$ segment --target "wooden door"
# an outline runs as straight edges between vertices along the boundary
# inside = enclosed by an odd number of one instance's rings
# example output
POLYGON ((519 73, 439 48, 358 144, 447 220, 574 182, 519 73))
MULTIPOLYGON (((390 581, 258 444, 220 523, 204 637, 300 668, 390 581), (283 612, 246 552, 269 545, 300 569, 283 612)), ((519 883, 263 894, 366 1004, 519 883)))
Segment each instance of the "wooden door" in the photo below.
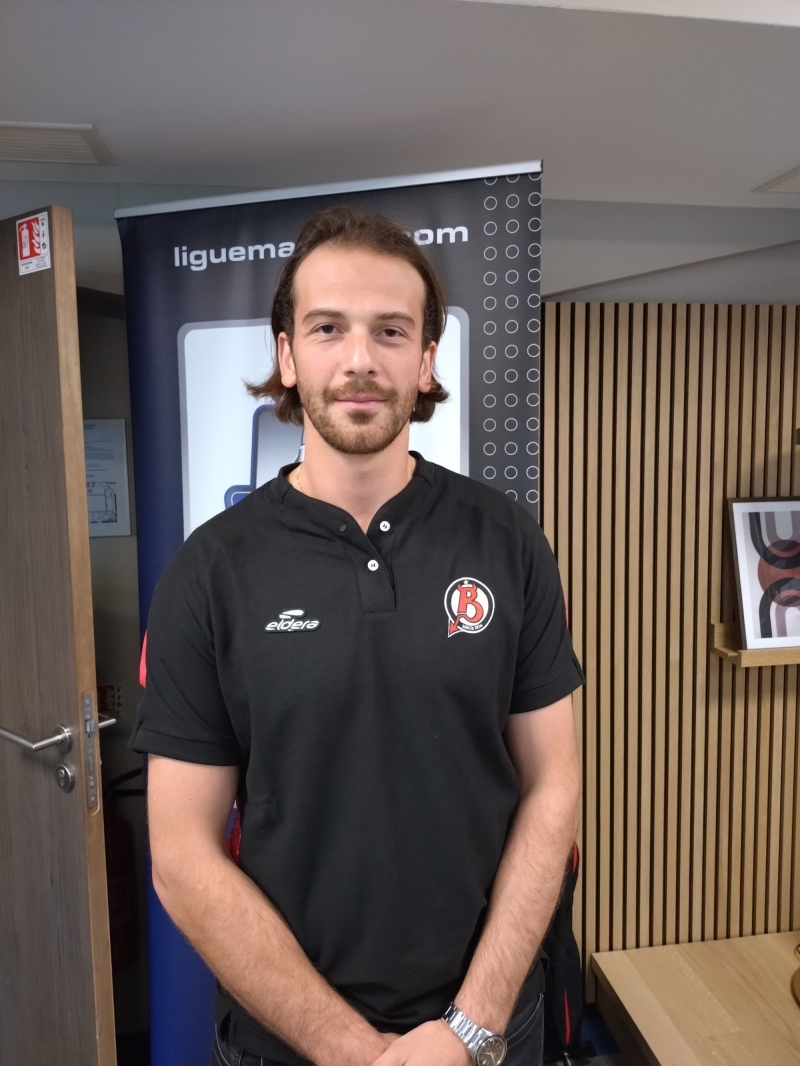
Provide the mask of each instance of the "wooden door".
POLYGON ((15 218, 0 222, 0 1062, 22 1066, 112 1066, 116 1062, 102 811, 77 320, 71 213, 56 207, 43 210, 49 232, 49 265, 21 274, 19 260, 43 234, 31 225, 19 235, 15 218), (60 745, 33 750, 23 744, 51 738, 58 726, 71 735, 60 745))

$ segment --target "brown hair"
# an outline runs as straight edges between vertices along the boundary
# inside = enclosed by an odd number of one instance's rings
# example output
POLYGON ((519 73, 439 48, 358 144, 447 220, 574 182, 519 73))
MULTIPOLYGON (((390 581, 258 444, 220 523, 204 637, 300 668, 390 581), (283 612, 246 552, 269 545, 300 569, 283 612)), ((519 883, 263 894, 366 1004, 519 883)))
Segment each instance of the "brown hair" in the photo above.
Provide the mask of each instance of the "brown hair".
MULTIPOLYGON (((276 343, 281 332, 285 332, 291 343, 294 335, 294 278, 300 265, 315 248, 328 243, 344 248, 364 248, 380 254, 405 260, 420 274, 425 287, 425 299, 422 338, 423 349, 433 342, 438 344, 445 325, 446 303, 442 285, 433 267, 408 233, 387 217, 379 214, 367 214, 343 204, 323 210, 308 220, 301 231, 293 253, 286 263, 279 279, 272 306, 271 327, 276 343)), ((256 398, 271 398, 275 400, 275 413, 279 420, 302 425, 303 417, 301 400, 296 386, 283 386, 277 360, 269 377, 261 384, 247 384, 248 391, 256 398)), ((427 422, 433 415, 436 405, 448 399, 448 393, 433 376, 430 393, 419 392, 410 418, 412 422, 427 422)))

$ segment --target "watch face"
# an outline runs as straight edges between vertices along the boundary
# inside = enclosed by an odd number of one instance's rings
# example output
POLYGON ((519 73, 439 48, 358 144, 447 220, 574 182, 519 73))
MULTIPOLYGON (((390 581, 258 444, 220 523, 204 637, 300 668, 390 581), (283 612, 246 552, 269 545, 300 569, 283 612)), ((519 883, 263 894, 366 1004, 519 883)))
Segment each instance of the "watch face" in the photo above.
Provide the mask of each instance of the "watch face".
POLYGON ((476 1055, 475 1061, 477 1066, 500 1066, 504 1059, 506 1054, 506 1041, 502 1036, 496 1035, 492 1035, 482 1044, 476 1055))

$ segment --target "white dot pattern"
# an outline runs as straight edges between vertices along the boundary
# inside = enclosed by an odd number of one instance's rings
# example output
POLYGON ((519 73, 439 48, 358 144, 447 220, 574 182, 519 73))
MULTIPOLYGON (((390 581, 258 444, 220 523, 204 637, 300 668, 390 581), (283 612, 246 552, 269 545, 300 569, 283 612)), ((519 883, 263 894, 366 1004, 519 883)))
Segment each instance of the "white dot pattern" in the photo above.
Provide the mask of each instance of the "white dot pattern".
POLYGON ((486 179, 482 184, 483 220, 478 231, 483 259, 493 266, 483 274, 484 294, 482 316, 477 324, 479 335, 494 342, 477 347, 483 354, 480 374, 472 379, 478 385, 480 410, 493 409, 499 418, 485 418, 474 427, 471 444, 473 476, 492 484, 538 516, 539 490, 540 375, 541 175, 533 174, 486 179), (506 464, 485 465, 489 456, 506 457, 506 464))

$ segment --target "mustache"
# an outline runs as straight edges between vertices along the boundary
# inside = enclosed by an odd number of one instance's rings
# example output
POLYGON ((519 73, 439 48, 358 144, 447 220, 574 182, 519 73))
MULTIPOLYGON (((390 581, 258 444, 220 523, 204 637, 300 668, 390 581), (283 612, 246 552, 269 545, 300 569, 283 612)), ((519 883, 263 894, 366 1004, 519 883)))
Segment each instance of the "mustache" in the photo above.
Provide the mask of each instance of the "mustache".
POLYGON ((397 401, 399 394, 396 389, 382 386, 370 379, 362 382, 351 381, 337 388, 325 387, 322 392, 323 401, 328 405, 340 400, 345 400, 357 396, 373 396, 391 404, 397 401))

